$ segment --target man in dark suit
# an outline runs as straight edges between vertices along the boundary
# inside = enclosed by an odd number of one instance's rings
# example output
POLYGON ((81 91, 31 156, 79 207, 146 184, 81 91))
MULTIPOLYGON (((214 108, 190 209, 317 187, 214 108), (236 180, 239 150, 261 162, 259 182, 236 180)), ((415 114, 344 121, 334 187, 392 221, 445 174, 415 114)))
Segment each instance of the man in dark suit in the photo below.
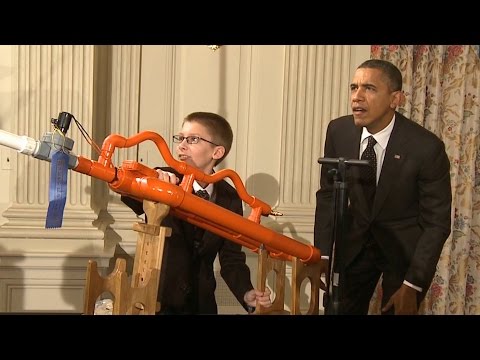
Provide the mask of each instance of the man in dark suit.
MULTIPOLYGON (((348 204, 344 218, 347 229, 343 240, 342 261, 344 268, 340 285, 342 297, 341 314, 367 314, 370 300, 382 274, 382 312, 393 314, 416 314, 433 278, 443 246, 451 231, 451 204, 450 165, 443 142, 434 134, 395 111, 402 98, 402 74, 391 62, 380 60, 367 60, 357 68, 350 86, 352 114, 330 121, 327 131, 323 157, 331 158, 359 159, 363 155, 371 155, 373 186, 368 187, 364 166, 352 166, 348 168, 345 180, 348 186, 348 204)), ((333 201, 333 180, 329 171, 335 165, 322 165, 315 217, 315 246, 321 250, 325 273, 328 268, 328 258, 332 249, 333 201)), ((326 313, 332 305, 331 301, 327 304, 326 313)))
MULTIPOLYGON (((166 239, 162 264, 158 299, 161 305, 160 314, 218 314, 217 305, 214 294, 216 286, 213 267, 214 261, 218 253, 222 277, 239 302, 249 313, 254 311, 257 301, 261 306, 271 307, 270 290, 262 292, 253 288, 250 278, 250 271, 246 263, 246 255, 241 249, 241 245, 204 230, 178 218, 168 215, 161 225, 172 228, 172 236, 166 239)), ((227 155, 232 145, 233 133, 229 124, 224 118, 214 113, 196 112, 185 117, 180 133, 173 137, 179 159, 207 174, 213 173, 214 169, 227 155)), ((242 202, 234 188, 224 180, 212 184, 194 181, 193 187, 196 194, 238 214, 243 215, 242 202)), ((180 183, 181 175, 168 168, 158 168, 159 179, 176 184, 180 183)), ((143 214, 142 203, 127 197, 122 197, 122 200, 138 214, 143 214)))

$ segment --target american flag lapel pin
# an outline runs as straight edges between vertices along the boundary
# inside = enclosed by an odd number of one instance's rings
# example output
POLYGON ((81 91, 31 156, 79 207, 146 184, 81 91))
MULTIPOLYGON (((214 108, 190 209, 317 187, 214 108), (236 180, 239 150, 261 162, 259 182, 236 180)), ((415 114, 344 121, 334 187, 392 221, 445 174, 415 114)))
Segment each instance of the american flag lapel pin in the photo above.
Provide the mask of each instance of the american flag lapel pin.
POLYGON ((401 157, 400 155, 396 154, 394 156, 395 159, 399 160, 401 157))

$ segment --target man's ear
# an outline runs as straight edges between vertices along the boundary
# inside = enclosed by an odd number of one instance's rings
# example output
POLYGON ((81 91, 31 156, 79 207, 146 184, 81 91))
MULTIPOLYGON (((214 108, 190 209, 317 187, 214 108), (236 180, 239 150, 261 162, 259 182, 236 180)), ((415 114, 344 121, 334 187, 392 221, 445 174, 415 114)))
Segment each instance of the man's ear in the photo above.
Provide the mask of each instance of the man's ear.
POLYGON ((398 106, 404 102, 404 98, 405 96, 403 92, 404 91, 396 91, 395 93, 394 91, 393 97, 391 102, 390 107, 395 110, 398 106))
POLYGON ((216 146, 216 147, 212 155, 212 158, 216 160, 220 159, 224 156, 225 152, 225 148, 222 146, 216 146))

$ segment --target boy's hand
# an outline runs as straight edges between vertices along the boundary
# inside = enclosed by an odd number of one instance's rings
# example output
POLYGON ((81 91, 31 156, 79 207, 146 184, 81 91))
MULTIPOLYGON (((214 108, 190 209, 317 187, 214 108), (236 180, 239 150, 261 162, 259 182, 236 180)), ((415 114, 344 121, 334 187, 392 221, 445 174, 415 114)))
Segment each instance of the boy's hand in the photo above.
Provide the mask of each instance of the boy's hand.
POLYGON ((170 172, 164 171, 160 169, 156 169, 156 170, 158 174, 158 178, 163 181, 171 183, 176 185, 177 184, 179 183, 179 178, 174 174, 170 172))
POLYGON ((244 300, 247 304, 248 305, 254 307, 258 304, 263 306, 264 307, 269 308, 272 304, 270 296, 271 294, 270 288, 266 287, 264 292, 261 291, 256 289, 253 289, 247 292, 244 296, 244 300))

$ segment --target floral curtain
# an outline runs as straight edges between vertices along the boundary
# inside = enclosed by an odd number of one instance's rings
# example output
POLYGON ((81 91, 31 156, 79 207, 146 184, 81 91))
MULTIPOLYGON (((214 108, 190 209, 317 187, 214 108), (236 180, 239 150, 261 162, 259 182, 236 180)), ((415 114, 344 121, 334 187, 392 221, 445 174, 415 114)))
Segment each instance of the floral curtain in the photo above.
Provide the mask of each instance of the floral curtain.
MULTIPOLYGON (((399 107, 398 111, 433 132, 444 141, 451 165, 452 200, 452 232, 443 249, 432 284, 420 309, 420 314, 480 314, 480 111, 479 107, 480 87, 479 45, 443 45, 439 46, 417 45, 373 45, 371 49, 371 57, 388 60, 395 64, 402 71, 405 100, 399 107)), ((377 315, 380 311, 380 302, 381 292, 377 291, 371 302, 370 313, 377 315)))

